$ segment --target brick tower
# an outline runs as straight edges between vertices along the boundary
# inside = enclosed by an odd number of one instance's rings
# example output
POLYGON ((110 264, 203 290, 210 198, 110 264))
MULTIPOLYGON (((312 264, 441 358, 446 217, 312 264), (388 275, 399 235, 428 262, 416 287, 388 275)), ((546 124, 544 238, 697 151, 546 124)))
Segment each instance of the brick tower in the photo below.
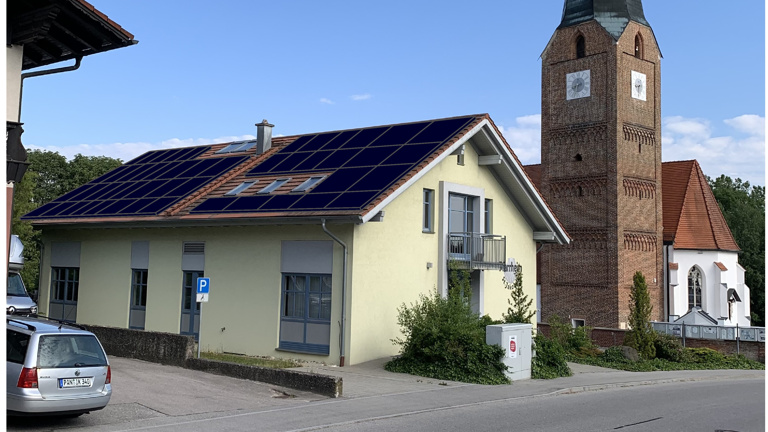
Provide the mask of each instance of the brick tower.
POLYGON ((660 320, 663 314, 660 83, 660 52, 653 31, 644 16, 641 0, 566 0, 562 20, 542 55, 541 191, 573 239, 569 246, 544 246, 540 258, 542 321, 546 322, 553 313, 564 319, 578 319, 593 327, 626 328, 633 274, 639 270, 645 275, 653 306, 653 319, 660 320))

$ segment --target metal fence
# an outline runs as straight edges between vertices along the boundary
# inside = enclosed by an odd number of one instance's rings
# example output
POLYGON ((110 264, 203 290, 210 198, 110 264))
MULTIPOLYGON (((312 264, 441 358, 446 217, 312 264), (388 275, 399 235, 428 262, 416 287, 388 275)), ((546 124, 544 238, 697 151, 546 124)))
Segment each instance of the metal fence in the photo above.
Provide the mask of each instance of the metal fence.
POLYGON ((505 236, 475 233, 449 233, 449 250, 450 258, 459 264, 470 269, 498 269, 503 270, 505 266, 506 256, 506 240, 505 236))
POLYGON ((732 327, 720 326, 700 325, 680 323, 654 322, 652 324, 654 330, 682 338, 684 342, 686 338, 697 339, 746 341, 765 342, 765 327, 742 327, 738 326, 732 327))

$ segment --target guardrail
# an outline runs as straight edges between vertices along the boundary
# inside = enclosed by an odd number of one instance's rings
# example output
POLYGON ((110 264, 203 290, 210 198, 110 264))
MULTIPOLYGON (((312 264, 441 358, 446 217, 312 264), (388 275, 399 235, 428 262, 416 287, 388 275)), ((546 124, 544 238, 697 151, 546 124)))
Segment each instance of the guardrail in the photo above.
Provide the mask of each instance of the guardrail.
POLYGON ((457 263, 461 266, 471 270, 478 269, 495 269, 504 270, 506 259, 506 239, 504 236, 478 233, 470 233, 449 233, 449 255, 451 260, 457 263))

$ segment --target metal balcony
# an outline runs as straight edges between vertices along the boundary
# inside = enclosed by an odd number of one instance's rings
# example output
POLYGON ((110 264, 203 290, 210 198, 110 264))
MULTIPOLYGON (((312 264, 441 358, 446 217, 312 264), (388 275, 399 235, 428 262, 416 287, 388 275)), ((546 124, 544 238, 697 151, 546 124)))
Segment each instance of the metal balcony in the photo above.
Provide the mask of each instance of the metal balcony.
POLYGON ((485 270, 488 269, 504 270, 506 261, 506 240, 505 236, 477 233, 450 233, 448 246, 449 252, 449 259, 454 262, 461 268, 470 270, 481 269, 485 270))

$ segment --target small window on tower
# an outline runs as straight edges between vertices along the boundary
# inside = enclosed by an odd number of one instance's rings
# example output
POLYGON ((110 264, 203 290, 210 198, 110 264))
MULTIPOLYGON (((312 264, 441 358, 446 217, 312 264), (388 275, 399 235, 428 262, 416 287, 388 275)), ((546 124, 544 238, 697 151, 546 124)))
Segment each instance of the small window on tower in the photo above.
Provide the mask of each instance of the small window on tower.
POLYGON ((576 58, 584 58, 586 55, 585 39, 584 39, 583 35, 579 35, 576 40, 576 58))
POLYGON ((583 160, 582 155, 580 154, 576 154, 574 157, 574 161, 575 161, 579 162, 583 160))
POLYGON ((638 33, 635 38, 635 42, 634 57, 642 59, 643 57, 643 41, 641 35, 638 33))

